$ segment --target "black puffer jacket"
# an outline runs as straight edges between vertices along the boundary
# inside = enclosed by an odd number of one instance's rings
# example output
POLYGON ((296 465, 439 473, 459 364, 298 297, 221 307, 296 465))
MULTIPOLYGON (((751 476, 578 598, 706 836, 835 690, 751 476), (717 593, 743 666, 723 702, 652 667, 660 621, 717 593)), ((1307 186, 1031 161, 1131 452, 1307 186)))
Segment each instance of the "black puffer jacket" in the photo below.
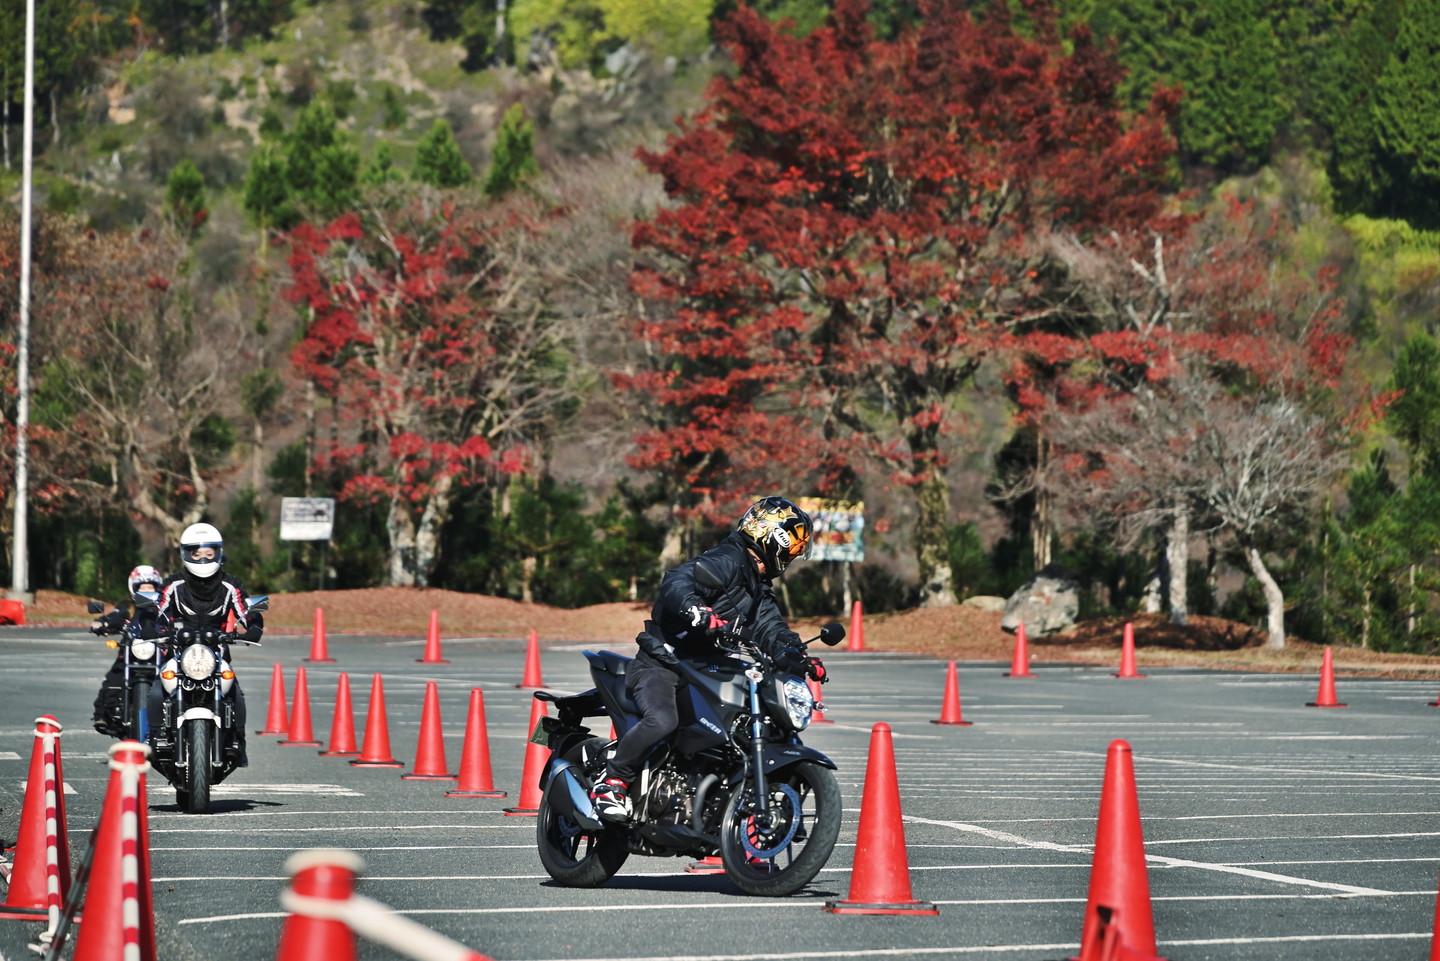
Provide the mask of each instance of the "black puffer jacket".
POLYGON ((801 638, 787 625, 775 601, 770 582, 757 573, 744 536, 736 532, 715 547, 669 571, 663 579, 651 619, 636 642, 651 659, 663 662, 674 656, 682 658, 704 657, 717 651, 709 632, 692 627, 687 609, 695 605, 711 607, 717 616, 740 628, 738 633, 774 657, 787 646, 798 646, 801 638), (667 642, 674 655, 664 647, 667 642))

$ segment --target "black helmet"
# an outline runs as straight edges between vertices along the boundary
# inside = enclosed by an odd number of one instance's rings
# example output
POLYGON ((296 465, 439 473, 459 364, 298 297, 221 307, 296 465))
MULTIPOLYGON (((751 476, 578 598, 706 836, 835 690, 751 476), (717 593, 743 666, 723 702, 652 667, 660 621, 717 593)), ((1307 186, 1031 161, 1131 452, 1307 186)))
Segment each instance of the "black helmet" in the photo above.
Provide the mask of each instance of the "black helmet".
POLYGON ((740 521, 737 529, 751 544, 764 562, 767 576, 772 579, 781 575, 792 560, 807 556, 810 549, 813 529, 811 519, 806 512, 785 498, 774 496, 761 499, 750 507, 740 521))

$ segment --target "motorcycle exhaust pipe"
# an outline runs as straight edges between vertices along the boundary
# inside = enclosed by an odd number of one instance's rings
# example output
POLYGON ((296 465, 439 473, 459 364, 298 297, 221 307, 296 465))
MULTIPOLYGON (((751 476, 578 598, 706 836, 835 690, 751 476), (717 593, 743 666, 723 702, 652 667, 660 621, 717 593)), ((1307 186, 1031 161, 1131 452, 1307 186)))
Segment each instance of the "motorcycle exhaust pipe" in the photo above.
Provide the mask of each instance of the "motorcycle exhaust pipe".
POLYGON ((557 762, 551 773, 550 801, 560 812, 571 817, 582 827, 588 830, 601 830, 604 826, 595 810, 594 805, 575 765, 568 762, 557 762))

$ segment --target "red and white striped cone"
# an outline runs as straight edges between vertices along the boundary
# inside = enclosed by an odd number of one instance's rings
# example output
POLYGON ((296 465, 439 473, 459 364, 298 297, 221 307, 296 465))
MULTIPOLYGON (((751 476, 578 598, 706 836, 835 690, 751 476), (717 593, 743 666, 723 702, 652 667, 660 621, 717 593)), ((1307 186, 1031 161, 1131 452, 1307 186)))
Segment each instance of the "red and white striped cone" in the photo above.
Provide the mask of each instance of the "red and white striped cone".
POLYGON ((110 747, 110 778, 95 839, 95 847, 73 961, 157 961, 152 893, 147 815, 148 807, 144 775, 149 769, 149 747, 135 741, 122 741, 110 747))
POLYGON ((281 904, 289 914, 282 930, 276 961, 353 961, 356 957, 356 934, 415 961, 488 961, 492 959, 398 914, 384 904, 353 893, 355 878, 365 865, 358 855, 346 850, 309 850, 292 855, 284 867, 292 876, 291 886, 281 894, 281 904))
POLYGON ((71 885, 70 860, 63 790, 63 768, 60 745, 62 726, 53 716, 46 715, 36 719, 35 739, 22 807, 14 860, 9 878, 6 901, 0 908, 0 919, 48 920, 48 933, 54 933, 59 920, 61 907, 71 885))

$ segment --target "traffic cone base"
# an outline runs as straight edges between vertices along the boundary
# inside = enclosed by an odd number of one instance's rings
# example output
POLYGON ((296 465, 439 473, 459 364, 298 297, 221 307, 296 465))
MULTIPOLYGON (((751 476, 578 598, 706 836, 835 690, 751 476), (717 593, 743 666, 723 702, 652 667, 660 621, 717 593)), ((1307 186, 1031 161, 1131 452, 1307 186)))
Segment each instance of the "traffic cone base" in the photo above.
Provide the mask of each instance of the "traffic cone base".
POLYGON ((725 870, 723 863, 723 859, 717 856, 708 856, 691 863, 685 868, 686 873, 705 875, 723 874, 725 870))
POLYGON ((851 902, 843 901, 827 901, 824 906, 825 911, 836 914, 899 915, 905 914, 916 915, 938 915, 939 911, 933 903, 917 901, 894 903, 869 903, 851 902))
POLYGON ((264 730, 257 731, 256 734, 264 736, 289 736, 288 721, 282 665, 277 661, 273 667, 269 706, 264 730))
POLYGON ((507 798, 509 793, 502 791, 466 791, 457 790, 445 792, 443 796, 449 798, 500 799, 507 798))

